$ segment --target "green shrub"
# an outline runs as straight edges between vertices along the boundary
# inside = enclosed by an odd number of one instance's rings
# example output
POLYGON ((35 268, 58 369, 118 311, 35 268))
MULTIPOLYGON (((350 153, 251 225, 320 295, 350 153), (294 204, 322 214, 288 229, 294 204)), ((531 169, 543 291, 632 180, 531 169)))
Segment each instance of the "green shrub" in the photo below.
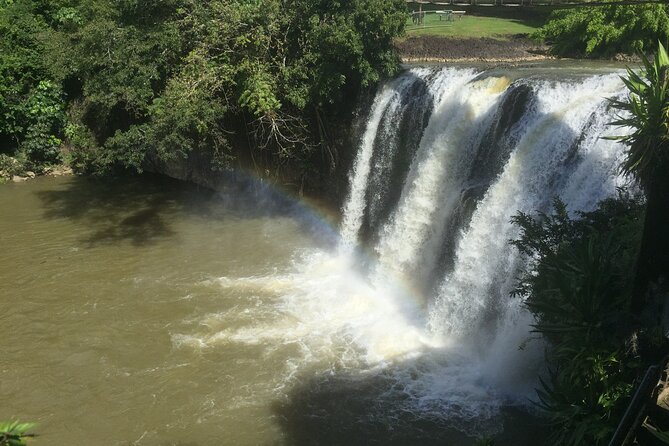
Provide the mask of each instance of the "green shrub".
POLYGON ((64 102, 62 98, 62 92, 57 85, 49 81, 40 81, 23 105, 25 109, 24 116, 26 123, 26 130, 19 147, 20 151, 26 154, 27 158, 37 166, 61 162, 59 149, 62 143, 61 136, 65 122, 64 102))
POLYGON ((547 23, 534 34, 534 38, 546 40, 552 44, 551 50, 555 55, 566 56, 610 57, 620 53, 633 54, 639 52, 655 51, 658 40, 665 42, 669 39, 669 21, 668 6, 664 4, 642 4, 640 5, 614 5, 557 9, 551 15, 547 23))
POLYGON ((635 274, 632 305, 634 312, 638 312, 645 306, 649 292, 657 293, 663 291, 669 295, 668 275, 669 267, 669 233, 666 229, 669 225, 669 207, 667 203, 669 195, 669 177, 666 173, 669 169, 669 56, 660 42, 654 58, 642 57, 644 67, 640 70, 628 69, 628 73, 622 79, 628 90, 627 97, 622 100, 611 100, 613 107, 624 112, 611 125, 622 126, 631 130, 627 135, 615 138, 623 142, 627 147, 626 156, 621 166, 621 171, 638 182, 644 190, 647 200, 645 221, 639 257, 635 274))
POLYGON ((547 357, 550 373, 538 391, 539 403, 553 427, 553 445, 604 445, 615 428, 638 376, 667 346, 655 318, 643 319, 634 316, 630 310, 632 283, 640 239, 643 219, 643 203, 621 192, 620 197, 602 202, 596 211, 569 216, 565 206, 560 200, 555 200, 553 213, 534 216, 520 213, 512 220, 521 228, 521 236, 513 244, 532 260, 530 269, 520 280, 515 294, 524 298, 524 303, 535 317, 534 329, 549 342, 547 357))
POLYGON ((21 150, 34 165, 57 162, 65 126, 69 159, 77 169, 107 171, 119 167, 141 170, 148 154, 167 160, 185 156, 193 150, 209 150, 218 168, 229 168, 234 160, 252 158, 265 166, 281 166, 288 160, 305 169, 314 169, 316 147, 328 147, 328 121, 349 119, 358 93, 399 70, 399 59, 393 47, 393 39, 402 33, 407 16, 404 0, 356 0, 341 2, 302 0, 214 0, 206 3, 193 0, 139 1, 135 0, 70 2, 50 0, 16 0, 0 4, 0 152, 13 154, 21 150), (68 126, 63 111, 63 97, 68 99, 68 126))
POLYGON ((26 160, 24 156, 13 157, 4 154, 0 154, 0 177, 10 178, 15 175, 21 175, 27 170, 26 165, 26 160))
POLYGON ((100 170, 96 166, 96 161, 100 158, 99 151, 95 138, 91 130, 87 127, 81 124, 70 122, 65 128, 64 133, 68 143, 64 161, 76 172, 85 173, 91 173, 100 170))
POLYGON ((35 11, 41 8, 35 2, 23 0, 4 4, 4 8, 0 9, 0 152, 14 154, 20 152, 26 156, 31 170, 39 170, 42 166, 60 161, 59 150, 65 118, 65 106, 64 97, 60 84, 50 77, 47 44, 51 36, 49 27, 45 17, 35 11))

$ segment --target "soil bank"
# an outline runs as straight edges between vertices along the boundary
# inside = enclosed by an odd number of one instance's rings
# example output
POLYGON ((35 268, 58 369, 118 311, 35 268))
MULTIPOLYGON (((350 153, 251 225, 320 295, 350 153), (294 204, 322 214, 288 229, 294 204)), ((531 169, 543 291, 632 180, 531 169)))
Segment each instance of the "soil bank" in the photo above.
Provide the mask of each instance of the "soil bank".
POLYGON ((395 43, 397 49, 404 63, 429 62, 450 62, 454 61, 465 62, 475 62, 508 63, 549 59, 553 58, 548 53, 548 46, 533 41, 522 35, 513 37, 507 40, 501 40, 490 38, 466 38, 431 36, 415 36, 400 40, 395 43))

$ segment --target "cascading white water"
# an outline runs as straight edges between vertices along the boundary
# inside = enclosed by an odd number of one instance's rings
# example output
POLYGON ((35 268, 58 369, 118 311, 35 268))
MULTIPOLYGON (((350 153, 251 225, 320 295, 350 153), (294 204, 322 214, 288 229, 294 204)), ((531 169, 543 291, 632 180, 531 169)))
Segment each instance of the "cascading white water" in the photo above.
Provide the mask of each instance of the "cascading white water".
MULTIPOLYGON (((465 82, 473 77, 474 71, 446 70, 435 73, 430 69, 417 68, 406 73, 394 81, 383 87, 374 100, 360 145, 350 176, 350 191, 342 212, 343 218, 341 226, 342 246, 347 247, 357 244, 359 232, 361 228, 366 207, 376 203, 365 202, 366 192, 370 187, 369 181, 370 171, 373 166, 372 160, 375 144, 380 145, 379 152, 388 152, 388 147, 395 148, 389 138, 395 135, 379 135, 379 129, 383 120, 389 123, 386 127, 387 131, 397 131, 396 124, 402 113, 407 113, 406 109, 402 108, 402 100, 411 86, 417 83, 428 83, 427 93, 430 99, 437 106, 453 92, 457 91, 465 82)), ((371 187, 381 187, 380 181, 388 181, 388 178, 382 178, 371 187)), ((389 160, 383 160, 383 164, 388 164, 389 160)), ((408 110, 409 114, 416 110, 408 110)))
MULTIPOLYGON (((616 74, 575 75, 570 79, 551 79, 552 75, 520 77, 518 72, 488 73, 462 68, 414 68, 382 87, 372 104, 350 176, 350 190, 343 208, 340 246, 333 251, 305 250, 296 253, 293 270, 252 277, 226 277, 206 282, 227 290, 244 289, 260 295, 264 304, 245 307, 239 318, 250 321, 242 326, 231 325, 205 334, 175 336, 175 343, 204 347, 220 343, 262 345, 267 356, 296 348, 269 392, 276 397, 309 374, 321 376, 320 384, 339 379, 358 384, 381 378, 365 416, 396 420, 409 414, 416 419, 436 420, 467 432, 496 430, 493 420, 502 406, 526 402, 532 395, 542 357, 542 343, 529 335, 531 317, 509 293, 524 262, 507 242, 518 234, 509 219, 517 212, 547 211, 554 196, 561 196, 570 211, 590 210, 602 199, 612 195, 622 182, 616 171, 624 148, 618 143, 600 138, 614 131, 605 124, 613 119, 606 98, 620 94, 624 87, 616 74), (364 263, 355 259, 367 252, 364 263)), ((219 326, 205 320, 202 326, 219 326)), ((228 320, 229 314, 216 316, 228 320)))
MULTIPOLYGON (((374 288, 393 293, 391 284, 412 282, 412 287, 423 292, 430 334, 450 347, 441 352, 449 363, 445 365, 433 356, 417 381, 407 384, 416 395, 422 395, 418 404, 423 411, 428 407, 447 413, 457 407, 458 416, 471 420, 489 412, 501 395, 508 397, 515 392, 526 395, 537 375, 536 362, 541 356, 541 343, 537 340, 529 349, 525 344, 529 336, 531 317, 518 300, 509 297, 523 262, 508 242, 519 234, 510 219, 517 212, 547 211, 554 196, 561 196, 571 211, 593 209, 599 201, 613 194, 622 181, 617 172, 622 152, 621 144, 601 137, 612 133, 606 124, 613 118, 606 99, 621 93, 623 87, 618 76, 614 74, 587 77, 575 80, 549 80, 519 79, 512 83, 509 78, 461 69, 441 69, 435 77, 441 80, 433 111, 405 180, 401 194, 393 213, 380 231, 375 249, 378 259, 377 267, 370 278, 374 288), (518 117, 507 130, 508 154, 500 153, 497 170, 488 173, 489 183, 482 183, 476 170, 496 168, 478 164, 483 152, 503 151, 501 142, 483 137, 504 118, 503 113, 518 113, 518 117), (464 205, 463 197, 473 177, 478 178, 476 186, 485 191, 468 218, 461 218, 458 225, 453 221, 464 205), (504 105, 520 87, 529 90, 524 104, 515 104, 516 111, 504 105), (455 247, 448 267, 438 264, 446 238, 455 247), (433 288, 428 279, 433 271, 445 273, 433 288)), ((345 224, 359 225, 344 215, 345 224)), ((362 219, 365 213, 361 212, 354 217, 362 219)))
POLYGON ((534 86, 538 103, 531 118, 527 120, 523 135, 500 175, 479 203, 468 228, 464 228, 456 251, 453 271, 446 276, 438 292, 430 314, 430 324, 433 331, 451 335, 460 335, 478 331, 487 318, 503 319, 507 306, 517 307, 518 302, 508 299, 518 268, 517 254, 507 243, 518 234, 510 219, 518 211, 527 212, 545 210, 553 196, 561 196, 572 209, 589 210, 598 201, 615 192, 617 155, 621 152, 619 144, 599 138, 603 130, 601 123, 608 120, 605 109, 605 98, 614 95, 620 88, 620 81, 616 75, 592 78, 580 83, 542 82, 534 86), (599 171, 588 184, 579 183, 579 197, 570 196, 558 186, 562 183, 568 189, 573 189, 572 170, 568 163, 570 157, 579 157, 575 162, 579 169, 586 170, 596 164, 599 171), (607 156, 608 163, 602 161, 602 155, 607 156), (590 121, 594 115, 597 125, 590 121), (591 198, 583 203, 583 196, 591 198))
POLYGON ((416 161, 410 171, 396 212, 389 223, 384 227, 377 250, 379 257, 379 267, 375 280, 383 281, 386 274, 401 275, 403 280, 409 280, 419 284, 427 278, 423 272, 429 272, 442 240, 444 224, 460 196, 451 192, 466 178, 474 157, 472 151, 478 144, 478 140, 482 135, 481 128, 489 124, 489 112, 508 83, 505 78, 488 78, 478 81, 472 81, 476 75, 473 71, 454 70, 449 73, 450 80, 442 99, 435 109, 421 141, 416 161))
POLYGON ((383 87, 374 100, 366 127, 352 171, 350 178, 350 192, 343 211, 343 220, 341 228, 343 242, 341 247, 348 248, 355 245, 357 241, 357 234, 360 229, 362 217, 365 209, 365 192, 370 172, 374 143, 381 120, 385 117, 391 119, 398 111, 403 93, 410 86, 412 78, 404 76, 383 87))

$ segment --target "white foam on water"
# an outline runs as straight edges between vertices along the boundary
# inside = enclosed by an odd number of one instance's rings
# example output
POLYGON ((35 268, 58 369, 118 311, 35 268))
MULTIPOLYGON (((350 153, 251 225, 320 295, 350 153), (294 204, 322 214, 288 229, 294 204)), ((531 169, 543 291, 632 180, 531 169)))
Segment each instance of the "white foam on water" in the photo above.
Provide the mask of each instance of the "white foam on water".
POLYGON ((236 305, 219 313, 208 314, 199 318, 196 333, 172 335, 174 347, 205 351, 233 345, 260 348, 264 358, 280 358, 283 365, 269 375, 274 380, 257 385, 245 396, 236 397, 235 401, 226 403, 231 409, 256 405, 261 401, 287 397, 293 387, 307 376, 338 377, 354 382, 380 378, 386 385, 374 398, 388 402, 376 416, 389 419, 409 413, 459 427, 467 431, 494 432, 501 426, 493 422, 481 423, 493 417, 508 399, 487 382, 484 357, 473 359, 472 354, 443 336, 432 333, 427 327, 425 308, 396 280, 392 286, 378 288, 355 271, 353 259, 323 251, 312 251, 297 258, 291 272, 283 272, 277 276, 225 277, 209 281, 209 286, 237 295, 248 295, 247 305, 236 305), (266 299, 260 307, 255 305, 255 291, 261 291, 266 299))
MULTIPOLYGON (((197 340, 197 345, 210 345, 229 342, 253 344, 300 344, 306 357, 318 359, 331 356, 331 348, 339 343, 339 347, 348 348, 356 363, 371 367, 396 358, 403 358, 418 354, 425 347, 439 345, 426 329, 425 318, 419 305, 401 296, 375 289, 352 269, 350 259, 322 251, 314 251, 297 259, 292 273, 259 277, 221 278, 208 282, 213 286, 235 290, 243 294, 260 291, 274 295, 271 300, 264 302, 263 312, 268 311, 275 317, 270 321, 211 333, 197 340)), ((228 319, 237 319, 248 311, 249 307, 229 310, 218 315, 209 315, 203 319, 203 325, 212 326, 211 320, 228 319)))

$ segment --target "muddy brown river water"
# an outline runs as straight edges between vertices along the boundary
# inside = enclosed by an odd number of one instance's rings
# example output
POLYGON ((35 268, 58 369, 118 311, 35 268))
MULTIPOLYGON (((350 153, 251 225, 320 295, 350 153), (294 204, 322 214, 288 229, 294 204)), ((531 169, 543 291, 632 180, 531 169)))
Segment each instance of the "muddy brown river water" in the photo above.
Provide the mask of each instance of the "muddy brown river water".
MULTIPOLYGON (((433 417, 405 411, 396 375, 386 372, 401 363, 410 381, 420 374, 422 353, 431 347, 417 321, 367 289, 365 284, 333 255, 335 233, 319 215, 287 199, 260 199, 243 191, 223 195, 162 178, 149 177, 101 181, 81 177, 41 178, 24 183, 0 185, 0 420, 14 418, 38 423, 36 445, 170 445, 447 444, 472 444, 472 440, 433 417)), ((521 443, 532 435, 525 417, 506 416, 507 434, 521 443)))

